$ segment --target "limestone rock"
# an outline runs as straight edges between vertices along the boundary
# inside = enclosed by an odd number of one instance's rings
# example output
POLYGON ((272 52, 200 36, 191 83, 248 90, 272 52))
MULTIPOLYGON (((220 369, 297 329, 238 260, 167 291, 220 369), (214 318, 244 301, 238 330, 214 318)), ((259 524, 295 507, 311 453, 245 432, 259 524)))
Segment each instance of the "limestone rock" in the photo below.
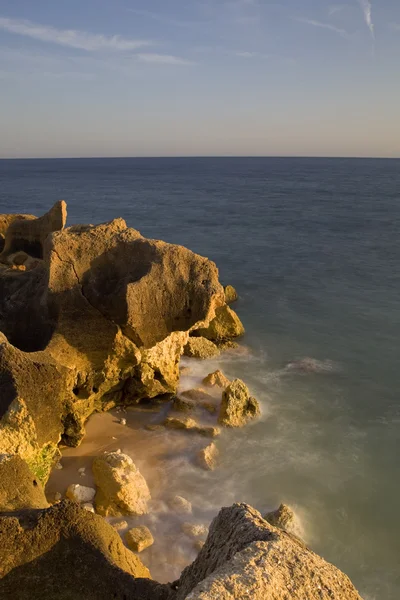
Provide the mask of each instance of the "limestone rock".
POLYGON ((197 462, 199 466, 205 470, 214 470, 217 466, 218 458, 219 456, 219 452, 214 442, 213 442, 207 446, 199 451, 197 455, 197 462))
POLYGON ((19 220, 32 220, 37 218, 33 215, 27 214, 0 214, 0 235, 5 239, 5 235, 10 226, 14 221, 19 220))
POLYGON ((134 528, 130 530, 126 533, 125 538, 127 544, 130 549, 136 552, 141 552, 152 545, 154 543, 154 539, 149 529, 145 526, 140 526, 134 528))
POLYGON ((128 524, 127 521, 123 520, 124 521, 119 521, 111 524, 117 531, 120 531, 128 528, 128 524))
POLYGON ((0 517, 0 597, 4 600, 71 600, 79 599, 92 600, 125 600, 167 600, 171 588, 151 582, 149 572, 137 556, 125 548, 118 534, 104 519, 81 508, 76 504, 64 501, 46 510, 31 510, 0 517))
POLYGON ((219 436, 221 432, 220 428, 215 426, 198 426, 194 428, 193 427, 192 431, 204 437, 210 438, 214 438, 219 436))
POLYGON ((296 520, 295 515, 291 508, 284 504, 281 504, 277 510, 267 513, 264 517, 264 519, 274 526, 295 534, 297 529, 296 524, 296 520))
POLYGON ((192 400, 183 398, 176 396, 173 401, 172 407, 174 411, 181 412, 189 412, 193 411, 196 407, 196 403, 192 400))
POLYGON ((94 460, 92 468, 97 490, 95 501, 97 513, 106 516, 139 515, 148 513, 148 502, 151 498, 150 491, 144 478, 135 465, 130 457, 121 453, 111 452, 98 457, 94 460))
POLYGON ((180 417, 167 417, 164 422, 165 427, 170 429, 183 430, 189 430, 193 429, 197 427, 197 422, 192 418, 185 416, 180 417))
POLYGON ((204 389, 200 388, 195 388, 184 391, 179 394, 186 399, 192 400, 198 403, 202 401, 209 402, 213 400, 213 397, 207 392, 204 389))
POLYGON ((89 512, 94 513, 95 513, 95 510, 93 504, 88 502, 83 504, 82 507, 89 512))
POLYGON ((49 506, 42 486, 40 480, 33 475, 28 466, 19 456, 3 454, 0 457, 0 512, 10 512, 22 509, 37 508, 45 508, 49 506))
POLYGON ((196 358, 204 360, 218 356, 220 352, 217 346, 212 342, 204 337, 190 337, 184 349, 184 355, 190 357, 196 358))
POLYGON ((260 415, 260 409, 257 400, 249 395, 248 387, 239 379, 235 379, 223 392, 220 412, 219 417, 219 423, 228 427, 240 427, 244 425, 250 420, 255 418, 260 415))
POLYGON ((192 504, 187 500, 181 496, 177 495, 170 499, 168 503, 171 509, 175 512, 179 514, 192 514, 192 504))
POLYGON ((32 219, 14 219, 7 229, 5 236, 5 246, 0 260, 9 255, 20 251, 24 251, 29 255, 38 258, 43 258, 44 250, 44 243, 47 237, 53 232, 63 229, 66 223, 67 214, 65 201, 59 201, 43 217, 32 219))
POLYGON ((186 366, 183 366, 179 368, 179 369, 180 376, 186 376, 191 374, 192 370, 191 368, 186 366))
POLYGON ((245 333, 244 327, 236 313, 231 308, 226 305, 224 305, 216 309, 215 314, 216 315, 207 328, 200 328, 193 332, 193 335, 203 337, 214 342, 223 342, 240 336, 245 333))
POLYGON ((229 285, 228 285, 224 287, 225 299, 226 304, 230 304, 238 300, 238 295, 236 290, 233 286, 229 285))
POLYGON ((223 373, 220 369, 206 376, 203 380, 203 384, 211 386, 216 386, 225 389, 228 387, 231 382, 223 373))
POLYGON ((205 525, 201 524, 197 524, 186 522, 182 524, 182 531, 189 537, 193 538, 206 537, 208 533, 208 529, 205 525))
POLYGON ((244 598, 254 600, 343 600, 362 600, 347 576, 315 554, 296 538, 287 533, 268 524, 257 511, 244 504, 236 504, 229 508, 222 509, 211 525, 207 540, 195 561, 184 570, 177 585, 176 600, 233 600, 244 598))
POLYGON ((90 503, 94 500, 96 493, 96 489, 92 488, 78 484, 71 484, 68 488, 66 493, 66 497, 72 501, 81 504, 86 503, 90 503))

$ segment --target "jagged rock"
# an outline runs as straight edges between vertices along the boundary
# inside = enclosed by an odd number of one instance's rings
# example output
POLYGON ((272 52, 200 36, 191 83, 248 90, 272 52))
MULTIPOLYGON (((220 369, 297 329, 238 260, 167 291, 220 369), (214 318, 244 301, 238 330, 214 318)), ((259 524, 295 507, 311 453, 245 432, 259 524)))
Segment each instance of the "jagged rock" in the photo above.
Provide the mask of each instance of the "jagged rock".
POLYGON ((224 389, 229 386, 231 382, 223 373, 220 369, 206 376, 203 380, 203 384, 211 386, 216 386, 224 389))
POLYGON ((170 499, 168 503, 171 509, 175 512, 179 514, 192 514, 192 504, 187 500, 181 496, 177 495, 170 499))
POLYGON ((219 417, 219 423, 228 427, 240 427, 244 425, 250 420, 256 418, 260 413, 260 409, 257 400, 249 395, 249 391, 244 382, 239 379, 235 379, 224 391, 222 396, 222 400, 219 417))
POLYGON ((50 444, 54 451, 60 440, 69 445, 78 445, 83 438, 85 421, 94 411, 107 410, 120 403, 135 403, 142 399, 175 392, 179 381, 179 361, 192 328, 206 326, 215 314, 215 309, 224 302, 223 288, 218 281, 218 271, 213 263, 182 247, 143 238, 137 230, 129 229, 122 219, 98 226, 76 226, 65 229, 65 204, 59 203, 46 215, 38 219, 19 220, 11 216, 0 216, 0 225, 5 222, 6 242, 2 260, 21 252, 44 258, 34 261, 36 266, 23 272, 0 268, 0 331, 7 336, 9 345, 2 346, 0 364, 0 451, 13 453, 17 450, 24 457, 44 452, 48 456, 50 444), (3 430, 10 437, 9 411, 22 413, 19 419, 25 429, 24 438, 18 445, 14 426, 12 443, 2 446, 3 430), (13 366, 12 353, 17 357, 32 384, 20 395, 17 389, 23 377, 13 366), (51 390, 40 393, 41 379, 51 382, 51 390), (9 382, 16 380, 17 386, 9 382))
POLYGON ((197 455, 197 464, 205 470, 215 470, 219 456, 219 452, 214 442, 213 442, 207 446, 199 451, 197 455))
POLYGON ((5 235, 10 226, 14 221, 19 220, 32 220, 38 218, 33 215, 27 214, 0 214, 0 233, 5 239, 5 235))
POLYGON ((224 305, 216 309, 215 313, 215 317, 206 328, 199 328, 193 332, 193 336, 200 336, 217 343, 241 336, 245 333, 244 327, 236 313, 227 305, 224 305))
POLYGON ((188 412, 193 411, 196 407, 196 403, 192 400, 183 398, 176 396, 173 401, 172 407, 174 411, 181 412, 188 412))
POLYGON ((35 508, 45 508, 49 506, 42 486, 39 479, 34 476, 26 463, 18 456, 14 455, 2 454, 0 457, 0 512, 10 512, 22 509, 35 508))
POLYGON ((196 560, 184 570, 177 584, 176 600, 233 600, 244 598, 254 600, 338 600, 362 600, 347 576, 315 554, 296 538, 287 533, 268 524, 257 511, 244 504, 236 504, 231 507, 222 509, 211 525, 208 537, 196 560))
POLYGON ((197 422, 193 419, 189 417, 184 416, 180 417, 175 417, 167 417, 164 422, 165 427, 170 429, 183 430, 191 430, 197 428, 197 422))
POLYGON ((43 258, 45 241, 49 235, 53 232, 63 229, 66 223, 67 214, 65 201, 59 201, 43 216, 39 218, 29 219, 14 219, 6 230, 5 237, 5 245, 0 259, 3 260, 9 255, 20 251, 24 251, 29 255, 40 259, 43 258))
POLYGON ((267 513, 264 517, 264 519, 274 526, 280 528, 289 532, 295 534, 297 529, 295 515, 291 508, 284 504, 281 504, 277 510, 267 513))
POLYGON ((205 525, 201 524, 197 524, 186 522, 182 524, 182 530, 188 537, 195 538, 202 537, 206 537, 208 533, 208 529, 205 525))
POLYGON ((4 600, 71 600, 79 599, 92 600, 125 600, 167 600, 171 592, 169 586, 162 586, 148 579, 150 573, 137 556, 125 548, 118 534, 102 517, 92 514, 75 504, 64 501, 46 510, 31 510, 0 517, 0 597, 4 600))
POLYGON ((230 304, 238 300, 238 295, 236 290, 233 286, 229 285, 228 285, 224 287, 225 299, 226 304, 230 304))
POLYGON ((217 346, 212 342, 204 337, 190 337, 187 343, 184 348, 184 355, 190 357, 196 358, 204 360, 210 358, 218 356, 220 352, 217 346))
POLYGON ((92 468, 97 490, 95 499, 96 511, 100 514, 106 516, 139 515, 148 513, 148 502, 151 498, 150 491, 144 478, 129 456, 115 452, 110 452, 98 457, 94 460, 92 468))
POLYGON ((66 493, 66 497, 72 501, 80 504, 87 503, 91 503, 94 499, 97 491, 93 488, 88 487, 77 484, 71 484, 68 488, 66 493))
POLYGON ((139 553, 149 547, 154 543, 154 539, 149 529, 145 526, 140 526, 134 528, 130 530, 126 533, 125 538, 127 544, 130 549, 134 551, 139 553))
POLYGON ((179 396, 183 396, 185 399, 189 399, 199 403, 199 402, 204 401, 209 402, 213 400, 213 397, 207 392, 204 389, 200 388, 193 388, 195 389, 191 389, 181 392, 179 396))

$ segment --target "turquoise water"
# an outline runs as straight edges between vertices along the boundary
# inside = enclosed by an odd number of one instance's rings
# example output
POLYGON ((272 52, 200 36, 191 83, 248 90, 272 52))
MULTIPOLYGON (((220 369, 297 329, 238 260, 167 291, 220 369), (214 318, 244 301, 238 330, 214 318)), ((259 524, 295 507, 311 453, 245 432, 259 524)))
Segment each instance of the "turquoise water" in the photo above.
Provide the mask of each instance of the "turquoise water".
POLYGON ((0 212, 45 212, 55 200, 65 198, 69 208, 69 223, 106 221, 120 215, 146 236, 183 244, 217 262, 222 281, 236 286, 241 296, 236 308, 248 330, 243 341, 250 349, 249 355, 222 360, 225 373, 243 377, 263 404, 264 418, 255 425, 221 439, 224 461, 217 472, 200 477, 190 469, 181 469, 178 483, 216 508, 235 500, 247 501, 263 511, 283 501, 294 505, 303 523, 306 538, 313 549, 348 573, 364 597, 370 600, 396 600, 400 597, 399 478, 400 417, 398 352, 400 332, 400 160, 323 159, 248 159, 125 159, 0 161, 0 212), (319 360, 319 372, 304 373, 286 365, 307 356, 319 360))

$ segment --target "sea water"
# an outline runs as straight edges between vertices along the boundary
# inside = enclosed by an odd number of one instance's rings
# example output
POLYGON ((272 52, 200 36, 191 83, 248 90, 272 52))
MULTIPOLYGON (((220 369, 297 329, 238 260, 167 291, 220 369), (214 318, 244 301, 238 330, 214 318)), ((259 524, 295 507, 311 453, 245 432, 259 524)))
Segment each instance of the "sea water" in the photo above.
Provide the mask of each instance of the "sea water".
MULTIPOLYGON (((263 512, 284 502, 295 508, 310 547, 347 573, 367 600, 397 600, 400 596, 400 518, 399 514, 400 372, 398 361, 400 330, 400 160, 248 158, 200 158, 196 159, 99 159, 0 161, 0 212, 27 212, 41 215, 58 199, 67 200, 70 224, 81 222, 100 223, 120 216, 146 236, 184 245, 218 263, 222 282, 235 285, 240 297, 235 308, 246 326, 245 353, 224 355, 218 360, 192 366, 195 379, 220 366, 228 377, 242 377, 262 404, 263 416, 258 422, 241 430, 224 433, 218 442, 221 453, 221 466, 213 473, 205 473, 194 467, 191 458, 196 449, 194 440, 183 439, 169 456, 167 492, 184 494, 197 508, 196 518, 208 522, 221 506, 245 500, 263 512)), ((119 445, 127 448, 155 489, 164 489, 162 470, 151 469, 151 461, 168 460, 166 437, 147 437, 135 416, 128 413, 128 424, 123 434, 116 415, 95 416, 89 424, 87 444, 97 449, 102 426, 96 419, 108 419, 106 427, 113 423, 119 445)), ((168 540, 168 513, 161 500, 155 513, 153 526, 168 540)), ((152 562, 158 575, 169 578, 153 551, 152 562)), ((180 563, 191 558, 189 548, 180 563)))

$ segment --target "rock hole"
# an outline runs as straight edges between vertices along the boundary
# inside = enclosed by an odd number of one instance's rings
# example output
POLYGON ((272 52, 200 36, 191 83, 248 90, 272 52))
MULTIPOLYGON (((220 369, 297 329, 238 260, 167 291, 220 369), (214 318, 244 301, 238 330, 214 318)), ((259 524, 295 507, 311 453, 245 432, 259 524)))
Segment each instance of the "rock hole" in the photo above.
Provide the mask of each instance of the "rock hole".
POLYGON ((79 387, 74 387, 73 390, 73 394, 76 396, 80 395, 79 394, 79 387))
POLYGON ((98 387, 94 386, 92 388, 92 392, 96 394, 100 391, 99 390, 98 387))
POLYGON ((38 486, 38 484, 36 480, 33 480, 33 486, 36 487, 38 486))

